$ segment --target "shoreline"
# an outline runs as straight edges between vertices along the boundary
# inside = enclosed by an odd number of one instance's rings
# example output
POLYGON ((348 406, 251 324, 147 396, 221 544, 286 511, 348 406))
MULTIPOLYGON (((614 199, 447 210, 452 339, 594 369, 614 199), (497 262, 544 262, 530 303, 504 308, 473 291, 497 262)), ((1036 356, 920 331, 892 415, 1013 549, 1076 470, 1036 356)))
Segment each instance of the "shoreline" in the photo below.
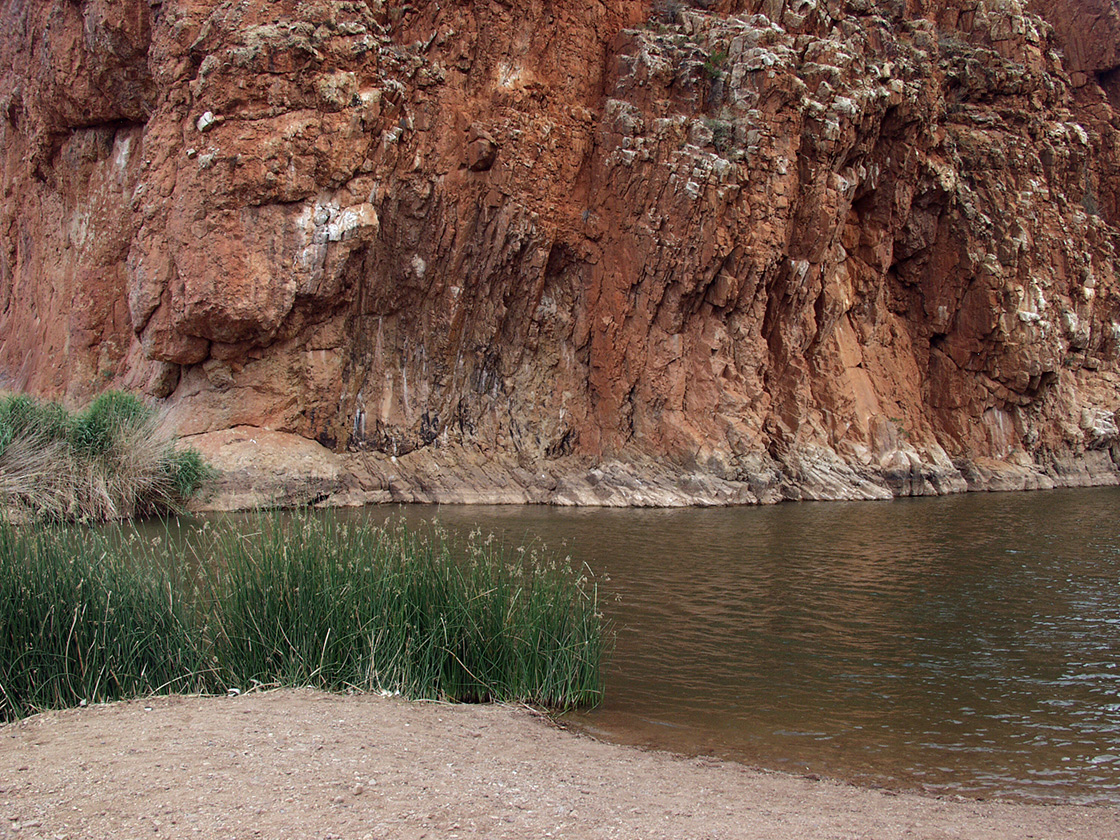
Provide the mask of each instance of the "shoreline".
POLYGON ((39 714, 0 728, 0 838, 236 837, 435 838, 745 838, 976 838, 1044 837, 1086 839, 1120 835, 1120 808, 1106 805, 1045 805, 978 800, 857 787, 846 783, 760 770, 717 759, 688 757, 603 742, 574 728, 562 728, 523 708, 413 702, 370 695, 338 696, 308 689, 279 689, 224 698, 172 695, 39 714))
POLYGON ((794 501, 885 501, 904 497, 954 495, 969 492, 1024 491, 1120 485, 1120 469, 1108 450, 1086 450, 1036 463, 1028 458, 952 460, 942 451, 897 450, 866 462, 848 462, 830 448, 814 447, 788 453, 782 463, 760 455, 737 465, 713 457, 703 464, 682 465, 643 454, 595 459, 576 455, 526 464, 513 455, 451 444, 415 450, 399 457, 370 451, 336 453, 308 438, 258 427, 242 426, 181 438, 181 444, 195 447, 219 474, 209 498, 191 504, 192 510, 237 511, 266 507, 351 506, 391 503, 655 508, 752 506, 794 501))

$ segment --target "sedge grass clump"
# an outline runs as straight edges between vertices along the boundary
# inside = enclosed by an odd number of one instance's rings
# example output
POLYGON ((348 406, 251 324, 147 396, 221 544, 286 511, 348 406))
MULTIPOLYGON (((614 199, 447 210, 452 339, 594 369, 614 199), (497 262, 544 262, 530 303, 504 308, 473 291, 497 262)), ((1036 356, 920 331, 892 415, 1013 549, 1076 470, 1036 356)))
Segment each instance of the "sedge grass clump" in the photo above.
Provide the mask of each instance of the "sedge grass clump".
POLYGON ((382 528, 303 516, 293 520, 263 519, 246 534, 220 528, 209 551, 224 558, 211 576, 214 654, 224 679, 237 686, 257 683, 310 684, 330 690, 352 689, 397 692, 410 697, 471 701, 527 702, 557 708, 596 703, 601 693, 600 667, 605 633, 594 586, 565 563, 544 563, 538 557, 505 553, 476 539, 460 551, 440 529, 416 532, 399 525, 382 528))
POLYGON ((143 540, 116 527, 104 532, 59 522, 29 528, 0 524, 0 719, 13 719, 39 710, 172 691, 217 691, 261 685, 312 686, 334 691, 364 690, 465 702, 525 702, 560 709, 597 703, 602 691, 600 672, 605 632, 594 585, 565 562, 544 559, 537 551, 507 552, 474 534, 465 546, 455 544, 444 531, 345 523, 306 512, 294 517, 262 516, 205 528, 193 537, 143 540))
POLYGON ((49 525, 33 529, 18 528, 0 520, 0 680, 0 720, 11 720, 45 709, 108 701, 160 692, 203 690, 215 685, 198 632, 191 627, 191 616, 170 577, 127 556, 136 546, 114 545, 103 535, 70 527, 49 525))
POLYGON ((0 503, 20 517, 36 519, 101 521, 177 510, 204 486, 211 472, 196 451, 176 449, 174 438, 167 433, 156 410, 131 394, 112 391, 101 394, 83 411, 72 415, 56 403, 39 403, 25 395, 10 395, 0 398, 0 503))

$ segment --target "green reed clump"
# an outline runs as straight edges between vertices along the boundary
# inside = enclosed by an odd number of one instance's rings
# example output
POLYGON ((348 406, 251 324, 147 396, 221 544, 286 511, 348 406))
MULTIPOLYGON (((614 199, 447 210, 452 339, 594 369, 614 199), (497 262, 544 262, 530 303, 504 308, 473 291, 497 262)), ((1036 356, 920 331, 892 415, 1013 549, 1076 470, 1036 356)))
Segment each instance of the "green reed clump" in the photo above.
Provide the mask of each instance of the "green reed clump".
POLYGON ((72 450, 88 459, 118 455, 113 451, 119 449, 120 437, 126 430, 143 426, 153 419, 155 412, 134 395, 116 391, 107 391, 97 396, 86 409, 70 418, 66 429, 72 450))
POLYGON ((606 633, 593 585, 566 562, 544 560, 535 551, 507 553, 473 535, 467 545, 455 545, 444 531, 349 524, 305 513, 289 519, 264 514, 240 523, 228 521, 191 539, 144 540, 67 525, 19 527, 0 522, 0 719, 10 719, 43 709, 170 691, 218 691, 262 685, 316 686, 328 690, 367 690, 467 702, 527 702, 559 709, 596 703, 602 692, 600 669, 606 633))
POLYGON ((223 679, 236 686, 256 683, 311 684, 330 690, 354 689, 399 692, 405 696, 470 701, 520 701, 561 708, 597 703, 602 689, 600 671, 605 633, 594 586, 565 563, 547 563, 532 554, 510 557, 475 538, 458 552, 442 530, 415 532, 400 525, 381 528, 302 517, 288 523, 263 517, 249 534, 219 528, 209 552, 223 557, 210 579, 214 651, 223 679))
POLYGON ((70 527, 46 526, 27 529, 0 522, 0 720, 10 720, 44 709, 119 699, 160 692, 205 690, 216 684, 207 664, 199 633, 191 627, 190 616, 169 576, 127 556, 133 546, 114 544, 103 535, 70 527))
POLYGON ((101 521, 178 510, 203 487, 213 473, 196 451, 176 449, 174 438, 163 429, 160 416, 152 407, 130 394, 113 391, 102 393, 82 412, 72 414, 56 403, 40 403, 23 394, 0 397, 0 504, 24 519, 101 521))

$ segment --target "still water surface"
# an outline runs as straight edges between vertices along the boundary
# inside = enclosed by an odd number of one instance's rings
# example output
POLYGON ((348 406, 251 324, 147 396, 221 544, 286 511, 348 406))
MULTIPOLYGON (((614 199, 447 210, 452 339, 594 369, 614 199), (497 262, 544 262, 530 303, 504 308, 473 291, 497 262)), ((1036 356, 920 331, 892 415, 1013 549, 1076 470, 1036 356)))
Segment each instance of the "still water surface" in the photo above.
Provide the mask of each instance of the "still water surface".
MULTIPOLYGON (((437 518, 454 531, 480 525, 516 545, 538 540, 594 568, 617 637, 602 707, 572 720, 603 738, 697 754, 715 754, 763 767, 905 788, 1037 801, 1120 802, 1120 488, 981 495, 885 502, 796 504, 744 509, 617 510, 498 507, 403 508, 409 521, 437 518)), ((381 507, 365 512, 373 519, 389 513, 381 507)))

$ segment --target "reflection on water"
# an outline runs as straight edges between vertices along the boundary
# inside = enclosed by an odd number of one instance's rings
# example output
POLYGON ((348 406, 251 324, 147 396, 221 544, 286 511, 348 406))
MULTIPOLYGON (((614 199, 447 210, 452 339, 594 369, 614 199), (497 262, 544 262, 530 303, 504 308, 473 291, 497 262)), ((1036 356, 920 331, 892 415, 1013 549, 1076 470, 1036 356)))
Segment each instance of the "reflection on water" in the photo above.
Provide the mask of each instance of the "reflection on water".
MULTIPOLYGON (((481 524, 515 543, 538 539, 589 564, 599 575, 617 637, 603 706, 574 720, 604 738, 694 753, 711 753, 774 769, 816 773, 866 783, 1038 800, 1120 802, 1120 490, 1110 489, 979 495, 873 503, 796 504, 746 509, 616 510, 486 507, 404 508, 407 519, 438 518, 453 530, 481 524)), ((383 507, 366 515, 384 517, 383 507)))

